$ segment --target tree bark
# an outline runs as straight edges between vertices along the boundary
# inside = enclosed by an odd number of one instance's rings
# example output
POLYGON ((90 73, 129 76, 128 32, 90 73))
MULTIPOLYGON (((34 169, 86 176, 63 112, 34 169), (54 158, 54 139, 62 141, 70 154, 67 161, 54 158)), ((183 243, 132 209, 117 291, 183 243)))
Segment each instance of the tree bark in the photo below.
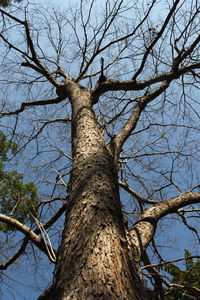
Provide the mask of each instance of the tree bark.
POLYGON ((54 286, 48 299, 58 300, 77 299, 87 300, 98 299, 106 300, 119 299, 133 300, 136 299, 146 299, 144 289, 133 260, 131 259, 131 255, 128 245, 119 197, 117 171, 112 153, 107 147, 97 125, 92 107, 92 98, 90 92, 82 88, 71 81, 65 85, 67 95, 71 101, 72 109, 72 143, 73 163, 68 192, 69 196, 68 208, 60 248, 54 286))

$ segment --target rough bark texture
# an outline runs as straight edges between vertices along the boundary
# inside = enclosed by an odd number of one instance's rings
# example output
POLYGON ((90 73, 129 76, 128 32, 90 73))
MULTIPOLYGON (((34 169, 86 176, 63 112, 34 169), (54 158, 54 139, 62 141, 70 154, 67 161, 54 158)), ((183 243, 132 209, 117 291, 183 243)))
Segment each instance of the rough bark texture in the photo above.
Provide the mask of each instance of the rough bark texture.
POLYGON ((142 287, 142 285, 133 262, 130 256, 124 225, 119 196, 117 173, 112 155, 106 146, 105 142, 98 129, 92 108, 92 99, 89 91, 83 89, 74 83, 70 82, 66 87, 66 92, 72 104, 72 137, 73 165, 69 187, 69 209, 66 217, 65 226, 59 252, 59 256, 55 281, 55 285, 51 294, 52 299, 61 300, 71 300, 80 299, 84 300, 101 299, 124 299, 128 300, 141 299, 146 299, 142 287))
POLYGON ((176 197, 158 203, 152 207, 147 208, 141 215, 137 220, 133 227, 129 229, 131 243, 135 246, 134 249, 136 249, 135 255, 135 259, 139 261, 143 255, 143 251, 145 250, 152 239, 155 233, 158 221, 163 217, 168 214, 175 213, 181 208, 188 205, 192 204, 199 203, 200 199, 200 194, 193 192, 188 192, 180 194, 176 197))

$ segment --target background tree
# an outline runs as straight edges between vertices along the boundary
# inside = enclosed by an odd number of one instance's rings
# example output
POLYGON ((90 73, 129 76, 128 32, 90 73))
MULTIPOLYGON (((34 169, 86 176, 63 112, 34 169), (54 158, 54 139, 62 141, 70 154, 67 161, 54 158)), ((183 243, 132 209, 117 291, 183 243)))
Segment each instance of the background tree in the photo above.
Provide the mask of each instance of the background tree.
MULTIPOLYGON (((12 0, 0 0, 0 6, 6 7, 11 5, 12 3, 12 0)), ((13 2, 17 2, 18 3, 22 1, 20 0, 14 0, 13 2)))
MULTIPOLYGON (((8 160, 8 156, 10 151, 14 154, 17 150, 17 145, 12 142, 7 140, 3 132, 0 132, 0 210, 1 214, 11 215, 11 216, 24 223, 31 219, 32 219, 31 214, 36 215, 38 202, 38 197, 36 188, 33 183, 23 183, 23 175, 15 171, 5 171, 5 164, 8 160)), ((14 229, 13 227, 8 227, 6 223, 0 222, 0 230, 6 231, 14 229)))
POLYGON ((187 300, 192 299, 198 299, 200 291, 199 287, 200 285, 199 275, 200 269, 200 260, 198 259, 194 261, 192 257, 190 252, 185 249, 184 251, 185 253, 185 270, 181 270, 180 268, 173 264, 168 264, 164 266, 164 270, 172 276, 172 280, 171 289, 165 294, 167 294, 166 299, 172 300, 179 299, 183 299, 187 300))
POLYGON ((20 146, 17 152, 19 166, 31 181, 37 182, 41 191, 38 215, 33 218, 35 225, 30 228, 12 218, 2 214, 0 220, 26 235, 18 251, 13 253, 8 263, 2 263, 2 269, 15 262, 30 243, 47 255, 51 262, 56 264, 52 284, 39 299, 157 299, 164 299, 165 295, 162 285, 170 286, 151 263, 152 259, 161 262, 165 260, 161 245, 172 239, 172 229, 176 221, 184 225, 200 240, 194 223, 189 222, 199 216, 198 204, 200 200, 198 167, 199 161, 198 125, 199 69, 199 20, 200 4, 196 1, 155 1, 149 2, 108 1, 100 3, 96 1, 81 1, 72 5, 68 4, 66 11, 61 12, 27 4, 23 11, 1 10, 2 26, 0 36, 2 43, 1 83, 4 96, 1 100, 1 115, 7 135, 20 146), (148 290, 142 276, 147 276, 153 290, 148 290))

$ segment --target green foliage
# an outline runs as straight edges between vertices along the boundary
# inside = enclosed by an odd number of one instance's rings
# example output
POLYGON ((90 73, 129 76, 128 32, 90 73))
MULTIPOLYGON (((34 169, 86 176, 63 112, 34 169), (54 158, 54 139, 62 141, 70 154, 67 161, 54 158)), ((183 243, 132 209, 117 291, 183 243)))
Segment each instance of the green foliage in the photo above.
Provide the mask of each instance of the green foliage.
MULTIPOLYGON (((163 267, 164 271, 171 275, 172 276, 171 283, 179 285, 180 286, 174 287, 173 287, 165 297, 165 299, 170 300, 183 300, 200 299, 200 294, 199 290, 200 286, 200 259, 195 260, 190 258, 185 260, 185 270, 182 270, 176 266, 172 264, 168 264, 163 267)), ((185 258, 191 257, 191 253, 187 250, 185 248, 184 252, 185 254, 185 258)))
MULTIPOLYGON (((16 218, 20 222, 24 223, 32 219, 32 215, 37 215, 38 198, 36 186, 32 182, 28 183, 23 183, 23 175, 15 171, 5 171, 5 164, 8 160, 9 153, 15 153, 17 149, 17 145, 14 143, 7 140, 3 132, 0 132, 0 213, 16 218)), ((15 230, 7 225, 0 221, 0 230, 2 231, 15 230)))
MULTIPOLYGON (((1 6, 5 7, 10 6, 13 1, 11 0, 0 0, 0 6, 1 6)), ((18 2, 18 3, 22 1, 23 0, 14 0, 14 2, 18 2)))
POLYGON ((3 132, 0 131, 0 161, 1 163, 6 161, 8 160, 8 156, 7 156, 10 151, 14 155, 17 150, 17 144, 16 144, 12 142, 7 140, 6 137, 3 132))

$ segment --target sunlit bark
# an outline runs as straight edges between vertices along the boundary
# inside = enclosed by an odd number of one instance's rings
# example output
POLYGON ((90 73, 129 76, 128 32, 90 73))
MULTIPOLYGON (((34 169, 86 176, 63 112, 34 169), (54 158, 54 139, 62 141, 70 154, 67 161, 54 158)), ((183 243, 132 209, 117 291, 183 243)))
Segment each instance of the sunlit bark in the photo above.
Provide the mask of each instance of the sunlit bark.
POLYGON ((92 107, 92 102, 90 94, 87 90, 82 90, 77 84, 68 85, 68 91, 72 107, 72 141, 73 163, 68 192, 69 193, 68 208, 62 240, 59 250, 59 255, 55 283, 55 290, 52 299, 133 299, 145 299, 145 292, 141 287, 141 282, 135 268, 134 263, 130 258, 119 197, 117 171, 112 153, 108 149, 98 128, 92 107))

